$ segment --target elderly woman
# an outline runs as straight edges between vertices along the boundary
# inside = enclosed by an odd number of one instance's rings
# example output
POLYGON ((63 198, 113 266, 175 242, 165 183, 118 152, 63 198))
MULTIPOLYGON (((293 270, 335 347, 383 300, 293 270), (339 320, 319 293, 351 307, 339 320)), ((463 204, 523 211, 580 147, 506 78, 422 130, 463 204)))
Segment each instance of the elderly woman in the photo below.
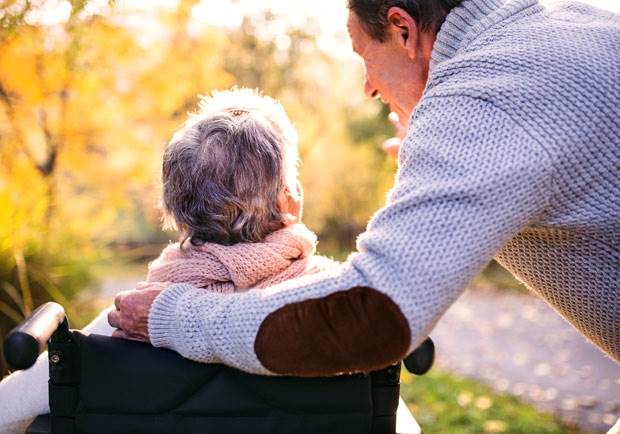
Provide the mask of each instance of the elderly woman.
MULTIPOLYGON (((301 224, 302 194, 297 178, 297 135, 281 105, 274 100, 247 89, 232 89, 202 99, 199 112, 191 116, 183 127, 175 133, 165 150, 162 168, 163 199, 162 206, 165 226, 177 229, 180 236, 179 242, 166 247, 158 258, 149 265, 147 281, 189 283, 209 291, 226 292, 242 291, 251 288, 263 288, 288 279, 326 269, 334 265, 332 261, 314 255, 316 236, 301 224)), ((0 433, 22 433, 36 415, 49 412, 47 386, 47 353, 43 353, 31 369, 10 375, 0 383, 0 433)), ((109 335, 114 331, 108 324, 107 309, 83 330, 87 332, 109 335)))
POLYGON ((246 89, 217 93, 201 102, 201 112, 190 117, 186 125, 173 136, 164 153, 162 174, 163 192, 163 209, 165 226, 179 230, 180 242, 167 247, 149 267, 148 282, 182 282, 217 292, 232 292, 254 288, 263 288, 300 275, 317 272, 333 264, 330 260, 313 255, 317 238, 300 221, 302 204, 301 191, 297 177, 298 150, 296 133, 280 104, 273 100, 246 89))

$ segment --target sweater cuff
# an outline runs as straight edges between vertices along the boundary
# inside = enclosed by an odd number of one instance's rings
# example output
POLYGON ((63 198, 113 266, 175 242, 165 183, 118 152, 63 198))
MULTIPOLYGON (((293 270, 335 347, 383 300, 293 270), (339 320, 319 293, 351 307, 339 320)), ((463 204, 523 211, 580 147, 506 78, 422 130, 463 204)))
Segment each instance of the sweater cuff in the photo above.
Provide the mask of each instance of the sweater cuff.
POLYGON ((178 322, 177 307, 180 298, 188 291, 194 289, 191 285, 185 284, 173 284, 158 295, 155 299, 150 309, 148 319, 148 331, 151 344, 156 347, 165 347, 176 351, 174 343, 179 341, 180 331, 178 322))

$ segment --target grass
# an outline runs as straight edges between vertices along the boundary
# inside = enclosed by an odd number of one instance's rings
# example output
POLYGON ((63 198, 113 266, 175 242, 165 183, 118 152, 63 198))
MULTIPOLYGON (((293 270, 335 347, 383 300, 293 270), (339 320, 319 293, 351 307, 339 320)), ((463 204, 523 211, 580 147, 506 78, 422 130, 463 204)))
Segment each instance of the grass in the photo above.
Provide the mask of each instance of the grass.
POLYGON ((492 389, 474 380, 459 377, 435 367, 424 376, 416 377, 403 370, 401 377, 401 395, 408 405, 425 434, 480 434, 506 433, 511 434, 586 434, 575 427, 567 425, 551 414, 540 412, 511 395, 495 393, 492 389))
POLYGON ((517 280, 514 276, 495 261, 493 259, 476 278, 472 284, 472 286, 479 287, 488 287, 503 291, 510 291, 520 293, 527 293, 529 292, 525 285, 517 280))

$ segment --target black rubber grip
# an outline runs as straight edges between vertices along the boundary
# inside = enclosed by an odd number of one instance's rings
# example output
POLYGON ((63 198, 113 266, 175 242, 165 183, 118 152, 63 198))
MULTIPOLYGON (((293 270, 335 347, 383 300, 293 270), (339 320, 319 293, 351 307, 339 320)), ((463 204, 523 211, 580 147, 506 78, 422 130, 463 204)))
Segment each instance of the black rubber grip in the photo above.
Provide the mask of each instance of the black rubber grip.
POLYGON ((49 302, 40 306, 32 312, 30 316, 9 332, 4 341, 4 355, 7 362, 10 367, 17 370, 29 368, 34 364, 39 354, 44 350, 47 343, 51 336, 58 327, 65 319, 65 313, 63 307, 57 303, 49 302))
POLYGON ((434 363, 435 353, 435 347, 431 338, 428 338, 408 356, 404 360, 404 364, 408 371, 416 375, 422 375, 429 371, 434 363))

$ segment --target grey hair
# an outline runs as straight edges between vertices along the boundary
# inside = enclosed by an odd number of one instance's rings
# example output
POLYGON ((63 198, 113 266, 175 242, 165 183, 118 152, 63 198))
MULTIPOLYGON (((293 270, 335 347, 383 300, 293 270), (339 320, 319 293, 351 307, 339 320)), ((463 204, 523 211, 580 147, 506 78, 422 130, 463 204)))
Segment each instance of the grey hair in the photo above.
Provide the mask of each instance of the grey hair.
POLYGON ((293 197, 297 194, 297 137, 294 129, 280 104, 249 89, 233 89, 202 98, 199 112, 190 116, 186 124, 173 137, 165 149, 162 167, 162 206, 165 227, 179 229, 194 246, 209 242, 227 245, 243 242, 258 242, 270 233, 284 226, 285 219, 278 207, 278 195, 286 186, 293 197))

